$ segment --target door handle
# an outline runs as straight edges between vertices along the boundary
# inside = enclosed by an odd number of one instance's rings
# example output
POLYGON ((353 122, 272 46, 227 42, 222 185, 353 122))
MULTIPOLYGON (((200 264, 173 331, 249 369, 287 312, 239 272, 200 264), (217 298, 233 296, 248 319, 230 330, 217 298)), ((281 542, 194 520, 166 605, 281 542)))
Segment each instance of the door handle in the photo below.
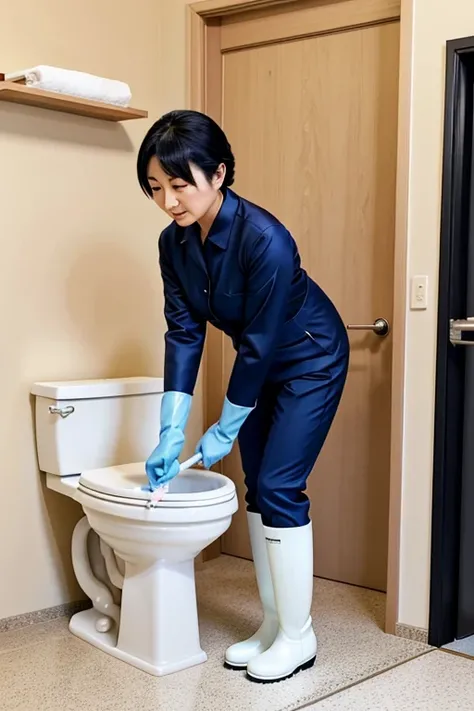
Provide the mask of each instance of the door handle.
MULTIPOLYGON (((373 324, 351 324, 347 325, 347 330, 371 330, 377 335, 381 337, 385 337, 389 334, 390 330, 390 325, 388 321, 384 318, 377 318, 373 324)), ((474 329, 474 322, 473 327, 474 329)))
POLYGON ((474 317, 469 317, 466 319, 450 319, 450 327, 449 334, 450 342, 454 345, 474 345, 474 317))

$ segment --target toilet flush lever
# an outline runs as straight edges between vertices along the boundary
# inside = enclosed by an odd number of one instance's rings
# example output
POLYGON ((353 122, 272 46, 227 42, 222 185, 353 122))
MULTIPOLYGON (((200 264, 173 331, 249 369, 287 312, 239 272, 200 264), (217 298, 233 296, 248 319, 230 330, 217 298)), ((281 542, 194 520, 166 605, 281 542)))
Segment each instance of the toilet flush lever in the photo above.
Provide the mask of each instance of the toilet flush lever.
POLYGON ((75 411, 75 409, 73 406, 69 406, 62 408, 57 407, 53 406, 49 406, 49 412, 52 414, 58 414, 62 417, 60 418, 65 418, 67 417, 75 411))

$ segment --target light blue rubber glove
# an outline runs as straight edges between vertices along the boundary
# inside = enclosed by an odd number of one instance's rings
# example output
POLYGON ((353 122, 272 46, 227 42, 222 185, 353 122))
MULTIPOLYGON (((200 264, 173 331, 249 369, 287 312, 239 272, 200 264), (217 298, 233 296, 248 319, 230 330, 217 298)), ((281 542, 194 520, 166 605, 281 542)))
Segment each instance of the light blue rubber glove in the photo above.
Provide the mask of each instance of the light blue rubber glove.
POLYGON ((188 394, 180 392, 170 391, 164 393, 162 400, 160 418, 160 441, 145 463, 145 469, 149 482, 149 486, 143 489, 153 491, 167 483, 178 474, 179 470, 178 458, 182 450, 185 440, 184 431, 191 409, 192 397, 188 394))
POLYGON ((208 469, 221 459, 229 454, 240 429, 253 408, 240 406, 232 404, 226 397, 224 403, 221 415, 219 421, 208 429, 198 443, 195 451, 202 454, 204 467, 208 469))

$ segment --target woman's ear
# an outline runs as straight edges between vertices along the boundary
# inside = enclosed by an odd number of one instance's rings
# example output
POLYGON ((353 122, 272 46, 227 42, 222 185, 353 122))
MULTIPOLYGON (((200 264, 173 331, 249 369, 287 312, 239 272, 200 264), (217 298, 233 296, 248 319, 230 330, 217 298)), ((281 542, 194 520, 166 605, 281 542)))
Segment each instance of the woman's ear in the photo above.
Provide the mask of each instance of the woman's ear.
POLYGON ((217 190, 221 188, 224 182, 226 174, 226 167, 224 163, 221 163, 218 167, 213 177, 213 182, 212 180, 213 185, 217 190))

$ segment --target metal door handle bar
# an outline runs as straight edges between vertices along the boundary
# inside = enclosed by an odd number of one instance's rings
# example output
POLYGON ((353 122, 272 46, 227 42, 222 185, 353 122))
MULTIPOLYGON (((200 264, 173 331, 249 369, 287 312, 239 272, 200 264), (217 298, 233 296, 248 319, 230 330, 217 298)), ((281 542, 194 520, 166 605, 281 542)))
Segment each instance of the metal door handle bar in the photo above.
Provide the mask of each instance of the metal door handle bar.
POLYGON ((469 317, 466 319, 450 319, 450 329, 449 333, 450 341, 453 345, 463 345, 474 346, 474 317, 469 317))
POLYGON ((388 335, 390 331, 390 324, 386 319, 382 318, 377 318, 373 324, 351 324, 347 325, 347 330, 372 330, 377 336, 384 337, 388 335))

